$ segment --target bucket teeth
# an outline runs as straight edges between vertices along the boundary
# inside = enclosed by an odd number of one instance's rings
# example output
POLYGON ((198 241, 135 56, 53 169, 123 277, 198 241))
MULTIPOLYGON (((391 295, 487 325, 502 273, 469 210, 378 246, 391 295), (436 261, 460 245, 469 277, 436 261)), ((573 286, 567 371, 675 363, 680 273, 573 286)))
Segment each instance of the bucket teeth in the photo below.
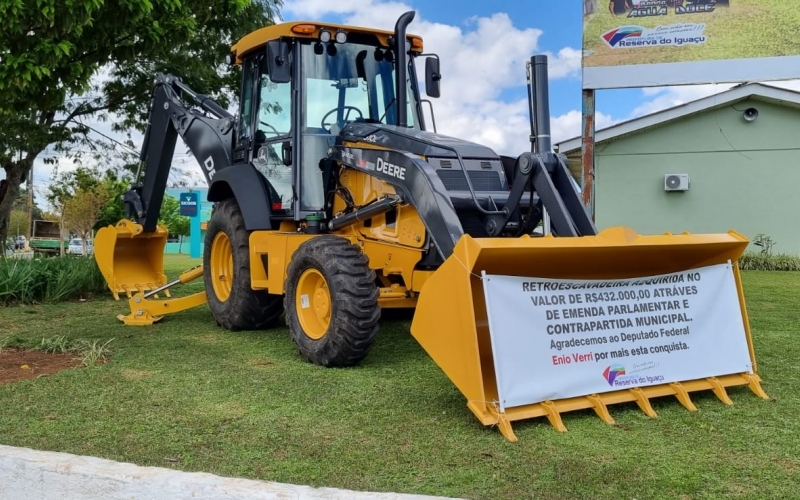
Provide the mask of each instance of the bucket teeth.
MULTIPOLYGON (((634 402, 647 417, 658 418, 651 403, 652 398, 673 397, 689 412, 699 411, 689 395, 694 391, 712 391, 723 404, 733 404, 725 388, 746 385, 758 398, 767 398, 760 385, 738 267, 738 260, 749 244, 748 239, 734 231, 718 234, 678 234, 640 235, 625 226, 605 230, 594 236, 566 237, 475 238, 463 235, 447 259, 425 282, 421 289, 411 327, 413 336, 465 397, 469 408, 483 425, 496 426, 507 440, 517 441, 511 422, 544 416, 557 431, 567 431, 561 414, 582 409, 592 409, 606 424, 615 425, 610 409, 611 405, 634 402), (489 276, 562 280, 625 280, 665 275, 723 264, 731 270, 739 303, 733 315, 741 311, 744 335, 750 352, 748 363, 741 363, 742 371, 698 379, 666 380, 661 383, 618 388, 598 393, 597 387, 587 383, 587 394, 558 398, 548 392, 552 381, 541 375, 530 375, 541 379, 523 381, 530 386, 542 386, 538 394, 548 394, 546 400, 523 401, 518 394, 512 406, 505 395, 501 398, 498 382, 509 377, 509 368, 495 365, 508 357, 510 339, 518 338, 519 332, 506 338, 503 331, 490 330, 490 311, 486 294, 499 289, 488 281, 489 276)), ((521 369, 519 373, 545 373, 521 369)), ((541 332, 532 327, 531 336, 541 332)))
POLYGON ((607 407, 600 396, 596 394, 588 396, 589 401, 593 404, 593 407, 598 416, 605 422, 610 425, 615 425, 615 421, 610 414, 607 407))

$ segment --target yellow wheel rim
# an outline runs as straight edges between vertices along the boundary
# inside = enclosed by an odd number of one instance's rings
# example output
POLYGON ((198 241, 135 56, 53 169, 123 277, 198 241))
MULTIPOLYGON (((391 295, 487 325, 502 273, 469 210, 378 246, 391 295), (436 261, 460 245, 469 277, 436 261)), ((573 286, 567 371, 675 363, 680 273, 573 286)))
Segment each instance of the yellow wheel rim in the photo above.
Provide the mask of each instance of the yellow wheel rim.
POLYGON ((227 236, 224 232, 220 232, 215 235, 212 244, 210 260, 211 267, 210 272, 213 289, 217 298, 223 302, 227 301, 230 296, 233 282, 233 260, 231 244, 227 236))
POLYGON ((301 275, 298 284, 296 294, 296 308, 301 326, 306 335, 315 340, 322 338, 327 330, 330 323, 331 313, 331 298, 326 280, 320 272, 314 269, 307 269, 301 275))

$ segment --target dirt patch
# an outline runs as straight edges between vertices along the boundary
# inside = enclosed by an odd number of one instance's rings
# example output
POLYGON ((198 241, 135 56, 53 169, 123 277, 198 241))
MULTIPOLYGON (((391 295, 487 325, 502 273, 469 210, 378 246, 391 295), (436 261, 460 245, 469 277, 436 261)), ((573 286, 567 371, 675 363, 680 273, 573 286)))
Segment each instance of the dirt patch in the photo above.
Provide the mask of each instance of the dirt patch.
POLYGON ((0 385, 35 378, 80 366, 81 362, 74 353, 56 354, 51 354, 39 351, 15 349, 4 349, 0 355, 0 385))

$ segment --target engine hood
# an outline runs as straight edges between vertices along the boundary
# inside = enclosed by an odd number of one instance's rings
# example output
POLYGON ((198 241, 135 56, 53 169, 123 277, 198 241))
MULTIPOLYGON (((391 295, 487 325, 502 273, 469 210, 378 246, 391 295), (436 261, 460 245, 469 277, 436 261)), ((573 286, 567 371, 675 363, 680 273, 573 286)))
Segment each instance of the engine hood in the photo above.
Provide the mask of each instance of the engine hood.
POLYGON ((364 142, 375 144, 382 147, 399 151, 406 151, 413 154, 428 157, 451 158, 457 158, 456 152, 464 159, 499 159, 498 155, 491 149, 483 145, 436 133, 388 125, 355 122, 347 125, 343 128, 338 137, 337 142, 343 141, 364 142))

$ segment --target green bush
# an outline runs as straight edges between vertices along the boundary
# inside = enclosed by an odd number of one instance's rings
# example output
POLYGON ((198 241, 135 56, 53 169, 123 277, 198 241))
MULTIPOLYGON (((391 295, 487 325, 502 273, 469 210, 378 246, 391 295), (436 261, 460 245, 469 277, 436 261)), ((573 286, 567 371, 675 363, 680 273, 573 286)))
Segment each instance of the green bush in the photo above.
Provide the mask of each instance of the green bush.
POLYGON ((754 253, 748 252, 743 254, 739 261, 740 270, 782 271, 800 271, 800 256, 785 254, 780 254, 770 255, 762 253, 754 253))
POLYGON ((93 258, 80 256, 59 257, 30 259, 0 259, 0 304, 7 305, 13 303, 29 304, 39 302, 53 302, 73 299, 105 290, 105 282, 93 258))

